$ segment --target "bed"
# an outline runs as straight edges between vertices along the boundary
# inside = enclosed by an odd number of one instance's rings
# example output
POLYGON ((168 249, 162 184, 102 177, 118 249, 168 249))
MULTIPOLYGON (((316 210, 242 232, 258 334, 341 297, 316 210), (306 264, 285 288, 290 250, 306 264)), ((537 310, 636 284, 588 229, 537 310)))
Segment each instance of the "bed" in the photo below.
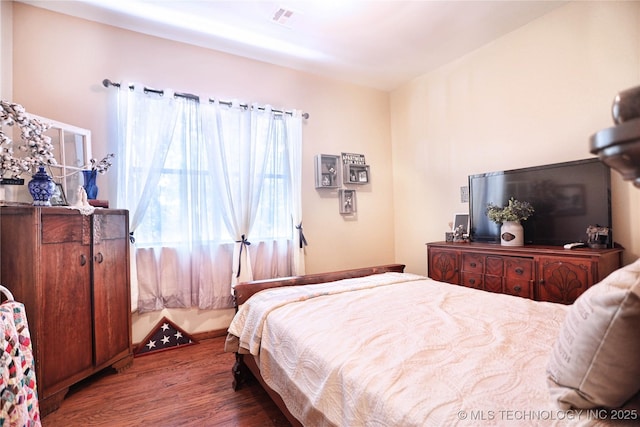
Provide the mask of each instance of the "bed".
POLYGON ((235 286, 238 310, 230 326, 225 349, 236 353, 234 388, 238 388, 249 374, 255 376, 294 426, 340 426, 613 425, 639 425, 640 354, 640 261, 618 270, 583 294, 572 306, 542 302, 442 283, 422 276, 403 272, 404 266, 398 264, 281 279, 251 282, 235 286))

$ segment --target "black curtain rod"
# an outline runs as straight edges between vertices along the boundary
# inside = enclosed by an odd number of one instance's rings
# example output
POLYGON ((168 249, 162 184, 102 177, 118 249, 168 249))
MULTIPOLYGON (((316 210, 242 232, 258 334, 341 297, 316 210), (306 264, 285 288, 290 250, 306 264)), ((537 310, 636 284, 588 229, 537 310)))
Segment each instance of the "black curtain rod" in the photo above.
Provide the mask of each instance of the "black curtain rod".
MULTIPOLYGON (((179 97, 183 97, 188 99, 192 99, 198 101, 200 100, 199 96, 192 94, 188 93, 184 93, 174 92, 174 96, 179 97)), ((121 84, 108 79, 104 79, 102 82, 103 86, 107 88, 110 86, 121 88, 121 84)), ((164 95, 164 91, 156 89, 144 87, 145 92, 155 93, 160 95, 164 95)), ((273 109, 272 111, 276 113, 285 114, 293 114, 292 112, 288 111, 277 110, 273 109)), ((223 101, 219 100, 218 102, 224 105, 231 106, 233 102, 227 101, 223 101)), ((305 119, 307 119, 311 116, 306 112, 304 112, 300 115, 305 119)), ((249 105, 245 104, 240 104, 240 107, 245 108, 249 108, 249 105)), ((130 84, 129 89, 133 91, 134 86, 130 84)), ((264 107, 258 107, 259 109, 264 110, 264 107)), ((213 102, 213 100, 209 99, 209 102, 213 102)))

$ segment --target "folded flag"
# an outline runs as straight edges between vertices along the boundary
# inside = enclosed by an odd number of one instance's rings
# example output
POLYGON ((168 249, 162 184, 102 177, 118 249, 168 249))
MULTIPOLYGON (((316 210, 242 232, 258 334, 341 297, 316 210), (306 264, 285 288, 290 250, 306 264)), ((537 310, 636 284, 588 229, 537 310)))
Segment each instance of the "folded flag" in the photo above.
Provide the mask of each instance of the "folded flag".
POLYGON ((191 336, 168 319, 165 316, 139 345, 135 355, 136 357, 156 352, 199 343, 191 337, 191 336))

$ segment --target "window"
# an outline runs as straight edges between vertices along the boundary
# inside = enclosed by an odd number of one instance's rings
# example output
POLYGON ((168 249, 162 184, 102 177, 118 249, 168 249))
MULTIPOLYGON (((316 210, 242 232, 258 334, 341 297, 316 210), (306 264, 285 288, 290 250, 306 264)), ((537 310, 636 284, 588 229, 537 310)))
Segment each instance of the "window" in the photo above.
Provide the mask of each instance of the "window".
POLYGON ((140 294, 138 308, 144 311, 174 306, 183 307, 218 308, 231 305, 231 284, 242 279, 251 281, 253 269, 273 275, 291 275, 292 253, 298 234, 300 193, 300 160, 301 143, 300 118, 260 109, 199 103, 192 99, 126 91, 118 91, 118 206, 129 209, 136 245, 134 250, 140 294), (270 250, 257 250, 262 245, 270 250))

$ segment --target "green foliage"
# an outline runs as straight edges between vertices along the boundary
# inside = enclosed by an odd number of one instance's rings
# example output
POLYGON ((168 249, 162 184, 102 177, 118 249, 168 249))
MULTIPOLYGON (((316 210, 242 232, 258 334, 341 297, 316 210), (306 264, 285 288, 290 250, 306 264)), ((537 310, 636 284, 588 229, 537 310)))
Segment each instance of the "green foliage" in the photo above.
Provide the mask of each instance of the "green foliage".
POLYGON ((504 207, 498 206, 492 203, 488 204, 486 211, 488 218, 495 223, 500 224, 506 221, 522 221, 528 219, 534 212, 533 206, 528 202, 523 202, 516 200, 512 197, 509 201, 508 205, 504 207))

